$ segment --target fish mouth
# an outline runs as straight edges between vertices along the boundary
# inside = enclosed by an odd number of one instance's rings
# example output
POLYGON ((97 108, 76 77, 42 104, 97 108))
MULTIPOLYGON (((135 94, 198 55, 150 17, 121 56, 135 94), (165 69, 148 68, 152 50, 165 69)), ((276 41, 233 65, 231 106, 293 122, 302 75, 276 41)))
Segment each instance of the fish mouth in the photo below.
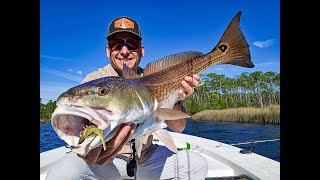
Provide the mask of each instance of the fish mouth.
POLYGON ((59 137, 67 143, 72 150, 80 155, 84 156, 89 151, 95 147, 102 144, 99 137, 95 134, 88 137, 80 144, 79 143, 81 133, 87 126, 91 125, 95 125, 99 129, 103 131, 103 135, 105 136, 109 135, 114 128, 115 130, 116 124, 112 122, 112 127, 110 127, 110 122, 108 118, 109 115, 112 115, 112 111, 101 107, 93 107, 81 106, 62 104, 57 107, 53 113, 51 119, 51 123, 53 128, 56 132, 59 137))

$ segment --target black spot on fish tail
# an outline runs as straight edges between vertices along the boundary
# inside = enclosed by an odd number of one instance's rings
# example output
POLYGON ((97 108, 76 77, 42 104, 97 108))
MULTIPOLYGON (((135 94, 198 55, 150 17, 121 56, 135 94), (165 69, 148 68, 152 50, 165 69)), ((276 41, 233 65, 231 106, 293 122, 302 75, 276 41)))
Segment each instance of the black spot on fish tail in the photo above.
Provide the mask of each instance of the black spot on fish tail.
POLYGON ((222 44, 218 46, 218 49, 223 53, 225 53, 227 51, 228 47, 226 44, 222 44))

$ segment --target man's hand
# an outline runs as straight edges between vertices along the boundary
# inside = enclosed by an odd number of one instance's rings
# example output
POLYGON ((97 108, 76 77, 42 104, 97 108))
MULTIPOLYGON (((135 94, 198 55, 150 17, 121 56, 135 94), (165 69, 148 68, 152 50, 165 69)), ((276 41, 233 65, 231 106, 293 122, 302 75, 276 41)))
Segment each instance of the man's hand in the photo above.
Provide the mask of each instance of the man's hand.
MULTIPOLYGON (((182 82, 181 83, 182 90, 181 88, 178 92, 179 97, 179 101, 184 99, 194 93, 194 88, 195 88, 199 86, 200 78, 200 76, 196 74, 195 74, 191 76, 186 76, 182 82)), ((186 125, 186 119, 178 119, 180 120, 169 121, 165 121, 167 125, 172 131, 177 132, 181 132, 185 129, 186 125)), ((186 112, 186 110, 184 106, 176 104, 173 108, 174 109, 184 112, 186 112)))
POLYGON ((200 80, 200 76, 198 74, 194 74, 191 76, 186 76, 182 82, 181 83, 182 89, 178 90, 179 100, 184 100, 184 99, 194 93, 194 88, 198 87, 199 85, 200 80))
POLYGON ((123 145, 129 141, 136 128, 136 125, 132 124, 132 125, 123 124, 120 128, 117 133, 112 139, 107 142, 106 141, 106 145, 107 149, 104 151, 102 147, 98 147, 94 149, 93 149, 83 158, 87 163, 91 164, 95 164, 102 165, 112 160, 115 155, 122 149, 123 145))

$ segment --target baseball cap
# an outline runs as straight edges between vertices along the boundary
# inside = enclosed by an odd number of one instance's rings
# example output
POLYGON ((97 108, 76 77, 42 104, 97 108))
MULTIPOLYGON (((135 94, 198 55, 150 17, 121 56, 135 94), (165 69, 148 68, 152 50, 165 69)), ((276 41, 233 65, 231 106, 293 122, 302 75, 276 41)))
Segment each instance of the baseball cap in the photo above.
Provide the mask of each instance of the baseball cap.
POLYGON ((140 26, 139 25, 136 21, 131 18, 125 16, 121 16, 111 21, 108 28, 108 34, 106 38, 109 40, 110 36, 118 32, 129 32, 135 34, 140 40, 142 39, 141 34, 140 26))

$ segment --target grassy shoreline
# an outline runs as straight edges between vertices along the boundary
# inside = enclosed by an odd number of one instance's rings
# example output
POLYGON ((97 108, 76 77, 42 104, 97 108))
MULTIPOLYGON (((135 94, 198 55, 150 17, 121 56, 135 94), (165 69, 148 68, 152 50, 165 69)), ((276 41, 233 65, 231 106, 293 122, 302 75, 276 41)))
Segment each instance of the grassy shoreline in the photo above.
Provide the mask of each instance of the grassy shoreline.
POLYGON ((44 124, 52 122, 51 121, 50 119, 48 120, 41 120, 40 118, 40 124, 44 124))
POLYGON ((237 108, 233 109, 215 110, 205 110, 200 112, 193 115, 192 115, 191 119, 198 121, 222 122, 227 122, 248 123, 252 123, 273 124, 280 124, 280 105, 272 105, 267 107, 261 108, 237 108))
MULTIPOLYGON (((280 105, 273 105, 263 108, 236 108, 232 109, 216 110, 205 110, 195 114, 191 116, 191 119, 198 121, 220 122, 227 122, 248 123, 252 123, 273 124, 280 124, 280 105)), ((40 120, 40 124, 50 123, 50 120, 40 120)))

